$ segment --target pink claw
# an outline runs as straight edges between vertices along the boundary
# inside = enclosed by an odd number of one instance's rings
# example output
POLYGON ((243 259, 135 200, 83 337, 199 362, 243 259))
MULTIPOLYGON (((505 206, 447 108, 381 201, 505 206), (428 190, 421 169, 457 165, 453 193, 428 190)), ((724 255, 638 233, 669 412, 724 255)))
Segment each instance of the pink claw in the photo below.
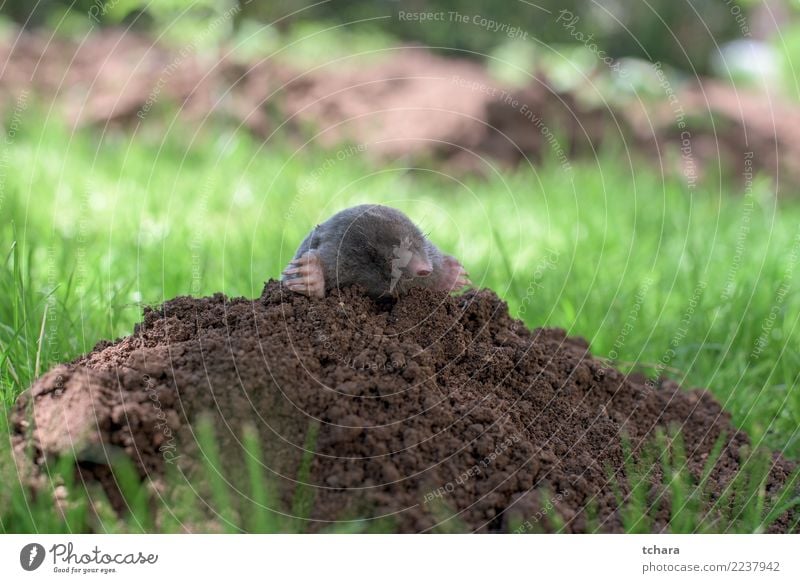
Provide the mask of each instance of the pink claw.
POLYGON ((444 291, 455 291, 467 286, 471 286, 472 284, 466 271, 454 257, 450 256, 445 256, 442 268, 442 276, 437 289, 444 291))
POLYGON ((308 251, 300 257, 292 260, 282 274, 281 280, 288 290, 311 297, 322 298, 325 294, 325 283, 321 260, 316 252, 308 251))

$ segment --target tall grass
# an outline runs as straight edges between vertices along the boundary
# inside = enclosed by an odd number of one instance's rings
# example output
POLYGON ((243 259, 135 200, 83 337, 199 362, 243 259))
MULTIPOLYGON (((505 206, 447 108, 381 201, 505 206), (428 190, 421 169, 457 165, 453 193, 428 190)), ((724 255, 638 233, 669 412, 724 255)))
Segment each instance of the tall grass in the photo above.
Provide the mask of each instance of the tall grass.
MULTIPOLYGON (((744 448, 740 452, 739 465, 732 478, 720 492, 714 492, 709 486, 709 479, 718 464, 726 438, 724 434, 719 437, 707 458, 699 476, 695 476, 688 470, 688 461, 681 434, 672 430, 668 433, 659 430, 654 440, 647 444, 636 459, 632 456, 629 443, 625 442, 625 479, 628 495, 622 495, 618 477, 610 476, 625 531, 635 533, 653 533, 660 508, 664 507, 669 510, 667 530, 672 533, 763 533, 786 512, 800 507, 800 468, 795 469, 776 494, 767 494, 766 486, 773 455, 768 450, 744 448), (656 493, 651 492, 651 479, 658 476, 656 493)), ((602 524, 594 528, 602 532, 602 524)))

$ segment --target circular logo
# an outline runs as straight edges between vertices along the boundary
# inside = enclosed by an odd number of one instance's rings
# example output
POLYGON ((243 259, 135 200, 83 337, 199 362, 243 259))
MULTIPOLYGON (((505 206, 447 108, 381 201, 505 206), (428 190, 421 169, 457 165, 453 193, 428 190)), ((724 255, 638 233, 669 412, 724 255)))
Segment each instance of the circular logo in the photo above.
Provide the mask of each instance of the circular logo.
POLYGON ((23 569, 27 571, 33 571, 40 567, 45 558, 45 550, 43 546, 37 543, 31 543, 24 546, 20 552, 20 563, 23 569))

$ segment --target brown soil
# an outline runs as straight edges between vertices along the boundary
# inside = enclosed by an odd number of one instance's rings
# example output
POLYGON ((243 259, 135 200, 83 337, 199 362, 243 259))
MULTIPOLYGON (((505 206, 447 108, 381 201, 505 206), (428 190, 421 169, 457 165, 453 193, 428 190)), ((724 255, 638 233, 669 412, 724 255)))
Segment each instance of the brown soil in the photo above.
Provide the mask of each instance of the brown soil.
MULTIPOLYGON (((148 482, 158 481, 173 462, 191 474, 200 458, 194 431, 202 414, 213 417, 229 472, 241 471, 242 448, 239 441, 245 424, 255 425, 283 503, 289 507, 309 427, 319 428, 308 484, 314 497, 308 528, 318 531, 339 520, 384 517, 387 525, 405 533, 453 528, 481 531, 508 531, 520 524, 530 530, 553 530, 563 520, 566 531, 620 531, 621 519, 609 471, 626 493, 621 435, 628 434, 638 458, 641 446, 657 429, 673 425, 682 430, 691 471, 697 476, 719 434, 727 434, 727 442, 709 481, 709 489, 717 495, 737 472, 740 449, 749 442, 707 391, 687 391, 668 381, 653 384, 638 376, 627 377, 589 355, 587 343, 555 329, 529 330, 509 316, 505 303, 487 289, 455 297, 419 289, 393 303, 376 303, 352 288, 318 301, 283 291, 278 282, 269 282, 259 300, 179 297, 147 312, 131 337, 98 345, 93 352, 43 375, 18 401, 13 415, 17 457, 33 474, 52 456, 74 452, 85 480, 101 480, 114 495, 107 460, 109 452, 129 455, 148 482), (34 457, 25 456, 27 436, 32 438, 34 457), (592 511, 597 521, 586 523, 592 511)), ((774 494, 793 467, 776 454, 766 491, 774 494)), ((670 528, 667 502, 657 507, 655 531, 670 528)), ((784 532, 795 518, 785 515, 772 529, 784 532)), ((660 473, 654 472, 652 491, 659 491, 660 473)))

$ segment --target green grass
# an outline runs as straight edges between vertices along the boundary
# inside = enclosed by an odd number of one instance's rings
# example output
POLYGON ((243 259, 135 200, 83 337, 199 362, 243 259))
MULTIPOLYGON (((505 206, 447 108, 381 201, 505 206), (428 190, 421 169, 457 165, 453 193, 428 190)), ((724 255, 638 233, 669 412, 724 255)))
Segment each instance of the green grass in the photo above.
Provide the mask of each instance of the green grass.
MULTIPOLYGON (((144 125, 139 133, 70 132, 27 111, 5 155, 0 182, 0 396, 7 407, 43 370, 90 350, 97 341, 130 334, 144 304, 158 303, 180 294, 204 295, 219 291, 234 296, 258 296, 266 279, 277 276, 308 229, 339 209, 362 202, 386 203, 408 212, 440 247, 461 258, 478 286, 493 288, 529 326, 558 326, 590 340, 593 352, 621 366, 674 377, 685 385, 709 387, 757 447, 770 447, 796 459, 800 456, 800 340, 799 317, 800 200, 785 192, 778 202, 766 181, 757 180, 748 195, 707 180, 692 192, 678 179, 661 177, 649 164, 628 161, 624 152, 605 152, 597 163, 574 163, 568 172, 555 160, 509 173, 491 172, 487 180, 462 180, 431 170, 368 163, 369 153, 352 146, 329 152, 279 141, 261 145, 245 133, 220 126, 144 125)), ((271 517, 259 516, 259 525, 273 525, 271 517)))
POLYGON ((740 455, 740 467, 729 484, 720 493, 713 493, 708 487, 708 481, 718 461, 727 436, 721 434, 712 449, 699 477, 694 476, 687 470, 687 457, 681 434, 671 427, 668 434, 659 429, 654 440, 647 444, 635 462, 630 454, 630 444, 625 442, 625 480, 628 486, 628 494, 623 496, 617 478, 611 477, 625 532, 645 534, 654 531, 653 518, 661 505, 669 509, 669 531, 675 533, 762 533, 786 511, 800 504, 797 492, 800 484, 800 468, 796 468, 776 494, 769 495, 766 490, 767 478, 772 460, 769 450, 744 448, 740 455), (650 491, 650 480, 655 472, 660 472, 660 488, 655 493, 650 491))

